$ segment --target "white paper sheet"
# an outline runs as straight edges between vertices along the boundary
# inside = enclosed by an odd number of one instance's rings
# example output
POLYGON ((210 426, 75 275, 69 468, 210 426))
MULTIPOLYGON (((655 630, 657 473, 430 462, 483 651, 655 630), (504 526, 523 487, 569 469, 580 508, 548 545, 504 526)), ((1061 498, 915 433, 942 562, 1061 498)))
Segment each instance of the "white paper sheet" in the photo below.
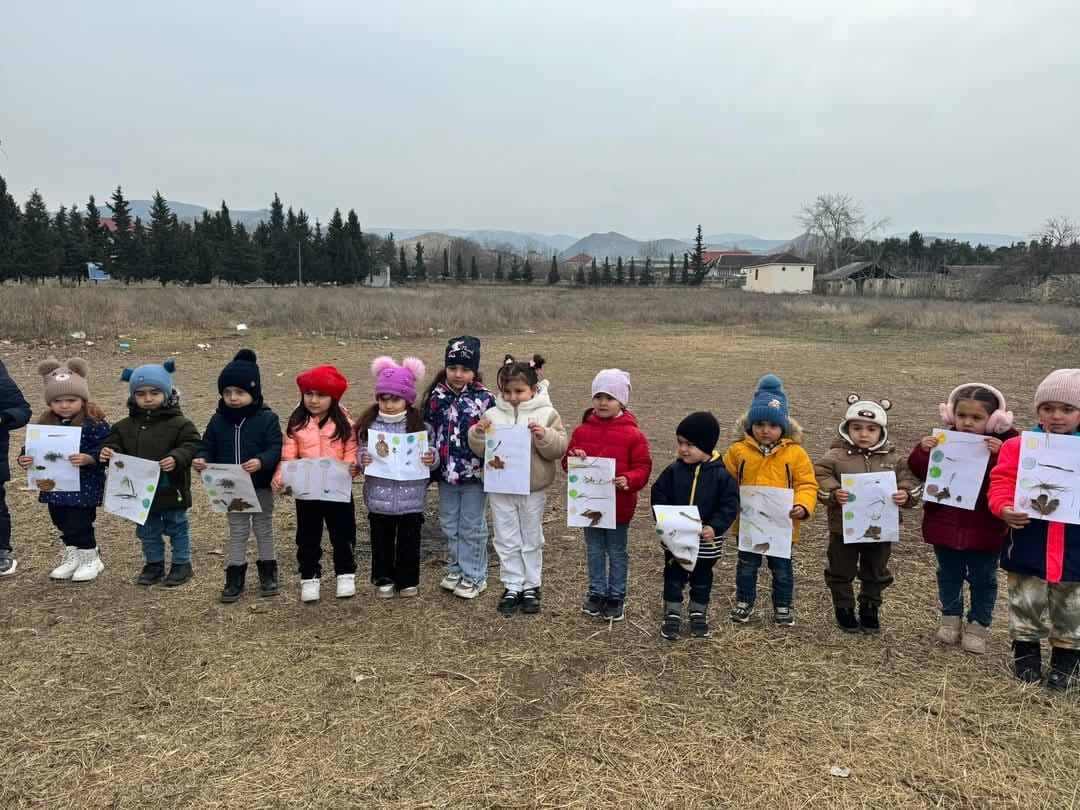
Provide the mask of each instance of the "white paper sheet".
POLYGON ((740 491, 740 508, 738 550, 787 559, 791 559, 793 524, 790 514, 793 507, 794 491, 786 488, 758 486, 741 486, 740 491))
POLYGON ((140 525, 145 523, 156 492, 161 471, 159 462, 114 452, 109 463, 103 505, 104 511, 130 520, 140 525))
POLYGON ((490 493, 527 495, 530 491, 530 478, 532 443, 531 435, 527 425, 516 424, 514 425, 493 425, 488 427, 485 438, 484 481, 484 491, 490 493))
POLYGON ((657 505, 652 507, 657 526, 656 531, 660 537, 662 545, 672 554, 681 567, 688 571, 692 571, 696 565, 699 549, 702 526, 697 505, 657 505))
POLYGON ((596 457, 577 458, 571 455, 567 460, 567 526, 572 527, 587 527, 611 529, 616 528, 615 479, 615 459, 596 457))
POLYGON ((79 453, 80 448, 82 428, 75 426, 54 426, 33 424, 27 427, 26 433, 25 454, 35 459, 27 471, 28 488, 41 491, 76 492, 80 490, 80 468, 71 464, 69 456, 79 453))
POLYGON ((844 544, 878 542, 899 542, 899 508, 891 499, 897 488, 895 473, 890 470, 886 471, 842 475, 842 487, 850 493, 850 498, 843 507, 844 544))
POLYGON ((212 511, 220 513, 230 512, 237 513, 261 513, 261 509, 251 477, 239 464, 209 464, 200 474, 212 511))
POLYGON ((931 450, 924 492, 924 501, 974 511, 982 484, 985 478, 990 456, 990 451, 983 435, 947 430, 936 430, 933 434, 939 444, 931 450))
POLYGON ((1014 506, 1036 519, 1074 524, 1080 524, 1077 494, 1080 483, 1080 437, 1075 436, 1025 431, 1021 438, 1014 506))
POLYGON ((426 480, 430 475, 430 468, 419 460, 428 451, 428 432, 424 431, 402 434, 368 429, 367 450, 373 461, 364 470, 364 475, 400 481, 426 480))
POLYGON ((282 481, 285 487, 284 493, 298 500, 317 500, 335 502, 349 502, 352 497, 352 481, 349 471, 349 463, 343 460, 321 457, 316 458, 304 458, 287 461, 282 463, 282 481))

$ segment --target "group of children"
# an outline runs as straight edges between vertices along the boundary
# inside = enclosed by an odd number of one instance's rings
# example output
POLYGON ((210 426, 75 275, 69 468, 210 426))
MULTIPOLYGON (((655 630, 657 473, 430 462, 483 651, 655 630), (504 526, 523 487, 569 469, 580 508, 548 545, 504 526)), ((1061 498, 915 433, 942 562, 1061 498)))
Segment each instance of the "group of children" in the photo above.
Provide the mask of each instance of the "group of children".
MULTIPOLYGON (((498 371, 494 394, 482 384, 479 339, 464 335, 448 342, 442 368, 421 400, 417 392, 426 370, 420 359, 379 357, 371 364, 376 398, 354 421, 341 403, 349 383, 334 366, 318 366, 297 376, 300 400, 282 431, 276 413, 263 401, 257 356, 245 348, 220 372, 218 407, 202 435, 182 413, 171 361, 123 370, 129 387, 128 416, 111 425, 90 399, 85 361, 48 359, 39 366, 47 408, 36 422, 81 427, 81 446, 68 460, 80 469, 80 491, 39 493, 64 543, 63 559, 49 577, 90 582, 104 567, 95 543, 94 520, 105 486, 105 469, 115 452, 157 461, 161 471, 148 518, 137 530, 145 559, 137 584, 179 586, 193 577, 187 512, 191 504, 190 472, 215 463, 239 464, 250 474, 262 512, 228 514, 230 540, 222 602, 237 601, 245 589, 248 538, 255 533, 261 596, 280 592, 272 526, 275 495, 288 494, 281 465, 303 457, 345 461, 353 478, 374 462, 366 439, 372 427, 381 435, 427 431, 433 441, 420 460, 438 484, 440 526, 447 540, 447 567, 439 587, 465 600, 475 599, 487 589, 488 505, 503 588, 496 607, 501 614, 541 612, 545 495, 568 456, 614 458, 616 526, 584 529, 588 585, 581 612, 613 621, 623 620, 628 576, 628 527, 653 468, 648 443, 630 409, 631 377, 620 369, 602 369, 592 381, 592 404, 569 436, 551 399, 541 356, 523 362, 508 356, 498 371), (489 427, 525 424, 532 438, 528 495, 484 493, 484 444, 489 427), (165 535, 171 543, 171 564, 165 572, 165 535)), ((889 542, 844 543, 841 512, 852 496, 842 483, 847 474, 892 470, 898 486, 890 498, 901 509, 917 506, 937 439, 927 435, 904 457, 889 439, 889 402, 851 396, 831 448, 814 464, 809 459, 780 378, 767 374, 758 384, 731 446, 719 452, 720 424, 709 412, 690 413, 676 428, 677 458, 652 482, 651 505, 696 505, 703 526, 691 571, 664 548, 662 637, 676 641, 682 632, 684 593, 689 585, 688 628, 691 637, 709 637, 708 607, 723 534, 738 535, 741 486, 791 488, 793 542, 819 502, 827 506, 829 535, 825 576, 841 631, 879 632, 882 593, 892 582, 889 542)), ((1080 526, 1031 518, 1014 503, 1020 440, 1000 390, 975 382, 954 388, 940 412, 944 427, 982 436, 992 456, 973 511, 925 502, 922 535, 935 548, 941 616, 937 639, 975 653, 985 653, 997 588, 997 566, 1008 571, 1009 625, 1016 677, 1029 683, 1043 679, 1040 640, 1049 638, 1052 651, 1046 683, 1060 691, 1080 684, 1080 526), (965 622, 963 582, 971 589, 965 622)), ((420 578, 420 537, 429 480, 396 481, 367 475, 363 487, 372 547, 371 582, 378 598, 416 596, 420 578)), ((323 526, 329 535, 338 598, 355 595, 355 503, 296 499, 296 542, 302 602, 319 600, 323 526)), ((773 620, 780 627, 795 624, 792 560, 738 550, 731 621, 740 625, 752 619, 763 560, 771 571, 773 620)), ((1036 391, 1037 432, 1080 435, 1080 369, 1051 372, 1036 391)), ((31 419, 29 406, 0 362, 0 577, 16 571, 2 483, 8 479, 8 436, 31 419)), ((26 470, 35 461, 23 451, 17 461, 26 470)))

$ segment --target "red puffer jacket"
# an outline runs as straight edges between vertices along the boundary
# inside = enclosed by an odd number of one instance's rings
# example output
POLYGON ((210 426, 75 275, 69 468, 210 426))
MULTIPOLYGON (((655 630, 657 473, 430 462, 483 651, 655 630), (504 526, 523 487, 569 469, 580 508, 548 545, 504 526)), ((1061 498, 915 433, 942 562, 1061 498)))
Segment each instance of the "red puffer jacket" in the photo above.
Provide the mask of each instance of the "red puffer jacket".
MULTIPOLYGON (((1000 552, 1004 544, 1006 528, 1005 524, 991 513, 988 502, 989 473, 998 460, 996 455, 991 455, 982 483, 974 510, 966 510, 934 503, 924 497, 922 530, 924 541, 932 545, 945 547, 957 551, 973 551, 1000 552)), ((931 453, 916 445, 909 456, 908 464, 912 472, 925 482, 931 453)), ((1019 435, 1015 430, 1011 429, 995 437, 1004 441, 1019 435)))
POLYGON ((609 419, 602 418, 591 412, 582 424, 573 431, 562 464, 564 471, 567 465, 566 457, 578 449, 584 450, 589 457, 615 458, 615 476, 627 476, 627 490, 616 489, 616 523, 628 523, 632 519, 637 505, 637 492, 645 487, 648 483, 652 467, 652 461, 647 440, 638 427, 635 417, 629 411, 624 411, 620 416, 609 419))

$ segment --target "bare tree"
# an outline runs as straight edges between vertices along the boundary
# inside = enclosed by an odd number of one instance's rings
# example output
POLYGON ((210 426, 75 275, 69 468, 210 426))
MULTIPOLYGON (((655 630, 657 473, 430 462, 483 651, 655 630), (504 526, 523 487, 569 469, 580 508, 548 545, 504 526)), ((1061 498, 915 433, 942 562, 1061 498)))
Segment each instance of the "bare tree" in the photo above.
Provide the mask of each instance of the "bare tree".
POLYGON ((1037 236, 1041 240, 1048 240, 1053 247, 1061 248, 1080 242, 1080 225, 1072 221, 1067 217, 1048 217, 1037 236))
POLYGON ((869 220, 859 203, 850 194, 820 194, 812 203, 804 204, 796 218, 808 233, 820 240, 822 255, 827 256, 835 269, 843 265, 858 245, 888 224, 888 219, 869 220))
POLYGON ((651 240, 642 245, 639 251, 640 257, 656 261, 660 256, 660 244, 659 240, 651 240))

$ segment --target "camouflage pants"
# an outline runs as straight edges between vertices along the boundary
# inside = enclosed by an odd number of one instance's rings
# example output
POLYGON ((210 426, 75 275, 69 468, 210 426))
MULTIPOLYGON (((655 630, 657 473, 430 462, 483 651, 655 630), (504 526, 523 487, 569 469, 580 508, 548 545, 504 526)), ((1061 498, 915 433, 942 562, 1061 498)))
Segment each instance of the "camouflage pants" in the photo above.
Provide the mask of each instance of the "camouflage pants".
POLYGON ((1050 583, 1038 577, 1008 573, 1009 630, 1011 638, 1020 641, 1038 641, 1048 637, 1052 646, 1080 650, 1080 582, 1068 582, 1050 583), (1048 613, 1049 622, 1043 617, 1048 613))

